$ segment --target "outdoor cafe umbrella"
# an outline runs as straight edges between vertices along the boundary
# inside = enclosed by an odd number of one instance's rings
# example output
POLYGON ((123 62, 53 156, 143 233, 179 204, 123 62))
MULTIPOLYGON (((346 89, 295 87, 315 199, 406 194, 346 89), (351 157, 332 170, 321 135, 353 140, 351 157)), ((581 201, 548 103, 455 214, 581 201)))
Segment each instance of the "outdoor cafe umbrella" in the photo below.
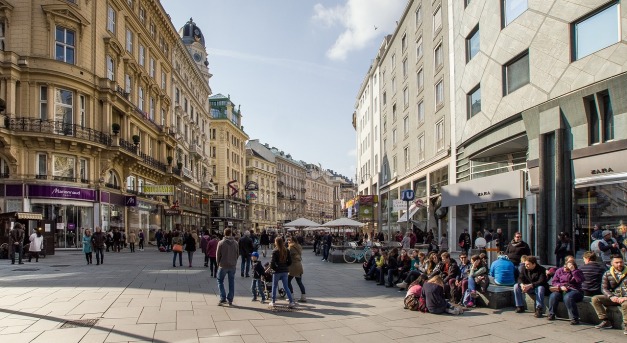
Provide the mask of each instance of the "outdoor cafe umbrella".
POLYGON ((343 217, 326 223, 321 226, 328 227, 361 227, 365 225, 365 223, 362 223, 358 221, 349 218, 343 217))
POLYGON ((284 224, 282 225, 285 227, 305 227, 317 226, 321 225, 317 223, 305 218, 299 218, 295 220, 284 224))

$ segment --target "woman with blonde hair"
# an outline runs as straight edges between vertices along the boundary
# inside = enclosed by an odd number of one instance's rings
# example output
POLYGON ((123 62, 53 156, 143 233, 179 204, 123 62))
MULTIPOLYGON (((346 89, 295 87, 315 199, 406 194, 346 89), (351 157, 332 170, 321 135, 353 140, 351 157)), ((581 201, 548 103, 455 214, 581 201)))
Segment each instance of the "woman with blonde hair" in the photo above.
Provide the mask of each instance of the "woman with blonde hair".
POLYGON ((301 261, 302 261, 302 247, 298 240, 299 237, 291 237, 287 239, 288 243, 288 247, 290 254, 292 262, 288 269, 288 283, 290 292, 294 294, 291 282, 295 278, 298 285, 301 293, 301 297, 299 302, 306 302, 306 295, 305 288, 302 282, 303 268, 301 261))
POLYGON ((447 313, 456 315, 464 313, 461 309, 452 305, 445 299, 444 292, 444 283, 440 275, 436 275, 423 284, 421 292, 426 304, 429 313, 438 314, 447 313))
POLYGON ((275 306, 276 296, 279 280, 281 282, 289 300, 289 307, 292 308, 296 305, 289 287, 288 280, 288 269, 292 262, 290 253, 286 247, 282 237, 276 237, 274 241, 274 249, 271 258, 270 266, 274 271, 272 279, 273 284, 272 287, 272 299, 269 305, 272 309, 275 306))

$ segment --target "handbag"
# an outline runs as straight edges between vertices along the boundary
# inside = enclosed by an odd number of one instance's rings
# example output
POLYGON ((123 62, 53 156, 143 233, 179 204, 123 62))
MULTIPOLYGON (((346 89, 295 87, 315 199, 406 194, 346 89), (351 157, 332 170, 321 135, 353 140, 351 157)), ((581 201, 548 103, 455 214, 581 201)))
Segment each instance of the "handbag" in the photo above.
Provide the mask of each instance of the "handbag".
POLYGON ((183 250, 183 246, 180 244, 174 244, 172 248, 172 251, 177 252, 182 252, 183 250))

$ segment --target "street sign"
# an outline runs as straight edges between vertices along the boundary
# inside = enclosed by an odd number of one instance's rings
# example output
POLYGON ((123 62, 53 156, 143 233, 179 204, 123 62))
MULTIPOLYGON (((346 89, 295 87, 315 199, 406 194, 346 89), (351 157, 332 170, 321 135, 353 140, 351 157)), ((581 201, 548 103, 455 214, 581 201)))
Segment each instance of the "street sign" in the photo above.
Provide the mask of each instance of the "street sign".
POLYGON ((405 209, 406 207, 406 202, 400 199, 394 199, 393 202, 393 211, 400 211, 405 209))
POLYGON ((408 190, 404 190, 401 194, 401 199, 404 201, 413 201, 415 196, 415 194, 413 190, 409 189, 408 190))

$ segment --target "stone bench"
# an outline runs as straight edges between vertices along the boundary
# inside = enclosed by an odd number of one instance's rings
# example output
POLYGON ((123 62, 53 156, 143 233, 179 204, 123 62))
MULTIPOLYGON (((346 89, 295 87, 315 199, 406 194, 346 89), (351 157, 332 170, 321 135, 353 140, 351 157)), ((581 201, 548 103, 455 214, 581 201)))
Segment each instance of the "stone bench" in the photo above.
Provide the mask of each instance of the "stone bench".
MULTIPOLYGON (((592 297, 585 296, 581 302, 577 303, 579 313, 580 321, 586 323, 595 324, 599 324, 600 322, 592 304, 592 297)), ((623 322, 620 310, 618 306, 614 306, 607 309, 607 313, 608 317, 612 322, 615 329, 621 329, 623 322)), ((556 313, 555 312, 557 318, 563 318, 568 319, 568 313, 564 302, 559 302, 556 313)), ((535 296, 526 296, 525 298, 527 309, 535 309, 535 296)), ((545 296, 545 314, 548 314, 549 296, 545 296)), ((513 291, 512 293, 512 299, 513 297, 513 291)))
POLYGON ((514 306, 513 286, 503 286, 492 284, 488 286, 487 292, 483 293, 477 292, 478 296, 475 300, 478 306, 483 307, 494 309, 500 309, 514 306))

